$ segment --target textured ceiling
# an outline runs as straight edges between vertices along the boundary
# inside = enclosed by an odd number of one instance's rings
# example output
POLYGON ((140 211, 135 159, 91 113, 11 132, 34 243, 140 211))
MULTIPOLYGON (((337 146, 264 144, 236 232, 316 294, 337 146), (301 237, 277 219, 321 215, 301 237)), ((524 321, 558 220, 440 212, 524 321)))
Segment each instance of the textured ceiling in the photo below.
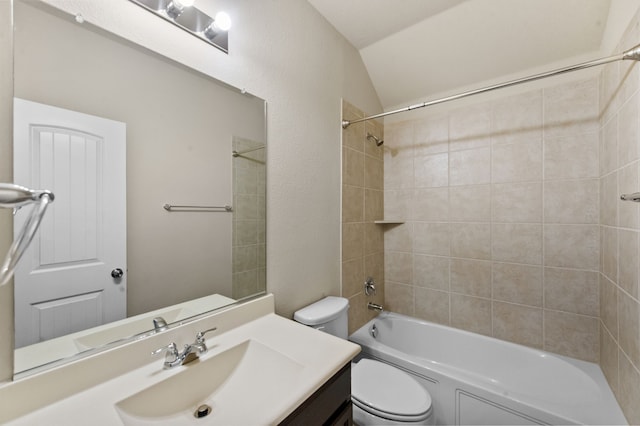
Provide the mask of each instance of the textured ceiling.
POLYGON ((610 0, 308 0, 321 14, 359 50, 382 104, 385 109, 422 98, 429 99, 430 95, 443 93, 535 69, 592 53, 594 58, 598 57, 609 11, 610 0))

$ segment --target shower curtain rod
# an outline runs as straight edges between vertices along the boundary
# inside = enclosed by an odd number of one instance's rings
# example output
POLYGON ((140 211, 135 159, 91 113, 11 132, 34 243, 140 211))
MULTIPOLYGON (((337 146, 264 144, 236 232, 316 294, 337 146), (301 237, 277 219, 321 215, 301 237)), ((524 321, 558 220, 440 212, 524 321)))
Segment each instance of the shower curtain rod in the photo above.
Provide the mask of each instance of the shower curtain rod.
POLYGON ((502 83, 489 86, 442 98, 413 105, 399 109, 378 114, 354 120, 342 120, 342 128, 346 129, 352 124, 384 117, 390 115, 430 106, 466 97, 491 91, 516 85, 541 79, 605 64, 621 60, 631 60, 640 61, 640 44, 632 48, 619 54, 550 71, 502 83))

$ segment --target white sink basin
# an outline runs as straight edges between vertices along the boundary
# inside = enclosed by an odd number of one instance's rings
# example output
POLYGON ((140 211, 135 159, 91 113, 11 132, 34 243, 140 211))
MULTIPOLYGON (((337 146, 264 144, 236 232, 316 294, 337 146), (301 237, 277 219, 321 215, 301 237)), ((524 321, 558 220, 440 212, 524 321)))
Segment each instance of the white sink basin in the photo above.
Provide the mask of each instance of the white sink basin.
POLYGON ((280 403, 283 394, 295 387, 304 367, 293 359, 253 339, 249 339, 225 351, 202 361, 195 361, 190 364, 179 367, 182 371, 127 398, 116 403, 115 407, 124 425, 148 425, 227 424, 259 424, 265 421, 260 417, 265 408, 272 408, 280 403), (205 417, 197 418, 194 414, 200 405, 208 405, 212 411, 205 417))

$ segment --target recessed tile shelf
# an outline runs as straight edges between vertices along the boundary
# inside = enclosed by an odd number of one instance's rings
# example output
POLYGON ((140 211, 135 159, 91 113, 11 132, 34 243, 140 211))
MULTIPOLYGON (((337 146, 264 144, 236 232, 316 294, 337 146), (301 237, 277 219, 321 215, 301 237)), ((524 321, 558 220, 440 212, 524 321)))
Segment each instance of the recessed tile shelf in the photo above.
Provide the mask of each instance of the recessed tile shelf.
POLYGON ((375 220, 374 223, 377 224, 383 225, 388 224, 403 224, 406 222, 402 220, 375 220))

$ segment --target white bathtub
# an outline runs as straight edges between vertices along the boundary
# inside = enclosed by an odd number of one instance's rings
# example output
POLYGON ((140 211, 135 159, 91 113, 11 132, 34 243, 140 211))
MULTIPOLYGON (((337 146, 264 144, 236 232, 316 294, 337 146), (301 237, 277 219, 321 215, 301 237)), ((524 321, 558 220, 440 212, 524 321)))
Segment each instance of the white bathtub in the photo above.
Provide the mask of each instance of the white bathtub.
POLYGON ((350 336, 350 340, 362 346, 362 356, 377 359, 395 366, 413 375, 431 394, 437 424, 451 425, 476 424, 627 424, 625 419, 598 365, 554 354, 393 313, 384 312, 350 336), (375 339, 370 331, 375 326, 377 331, 375 339))

